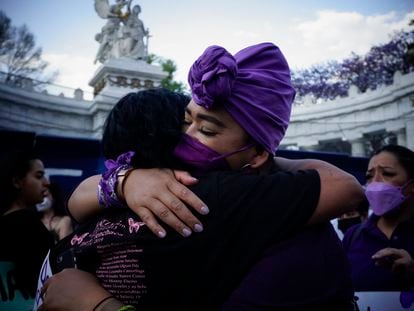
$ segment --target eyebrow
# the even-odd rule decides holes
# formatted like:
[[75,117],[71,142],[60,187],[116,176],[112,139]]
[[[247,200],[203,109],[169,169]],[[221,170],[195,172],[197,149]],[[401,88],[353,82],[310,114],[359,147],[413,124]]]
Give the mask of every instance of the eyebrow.
[[[384,166],[379,165],[378,167],[384,169],[394,169],[392,167]],[[369,172],[373,170],[375,168],[370,168],[372,169],[368,169],[367,172]]]
[[[208,122],[212,123],[220,127],[225,128],[226,128],[226,126],[223,122],[216,118],[210,115],[205,114],[201,113],[197,113],[195,117],[199,119],[204,120]],[[186,107],[186,111],[191,117],[192,115],[191,109],[187,108]]]

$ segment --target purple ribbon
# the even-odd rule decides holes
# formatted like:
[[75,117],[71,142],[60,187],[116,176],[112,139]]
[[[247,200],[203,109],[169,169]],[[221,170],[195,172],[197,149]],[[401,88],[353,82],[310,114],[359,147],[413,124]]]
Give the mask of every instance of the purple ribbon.
[[124,203],[118,198],[116,191],[117,184],[118,174],[121,170],[127,169],[131,167],[131,160],[135,153],[136,152],[130,151],[118,156],[116,160],[109,159],[105,161],[105,165],[107,169],[103,174],[99,182],[98,191],[97,195],[98,195],[99,204],[104,207],[123,207]]

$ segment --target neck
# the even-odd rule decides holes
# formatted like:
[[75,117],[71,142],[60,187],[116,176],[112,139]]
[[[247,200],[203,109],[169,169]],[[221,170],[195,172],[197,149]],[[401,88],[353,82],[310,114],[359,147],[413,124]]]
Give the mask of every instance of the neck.
[[17,201],[13,202],[9,209],[2,215],[6,215],[12,213],[12,212],[24,209],[28,206],[21,201],[19,200],[15,200]]
[[44,211],[43,212],[43,218],[52,218],[54,216],[54,212],[53,212],[52,208],[50,208]]
[[413,203],[411,200],[403,203],[403,205],[402,205],[399,213],[395,215],[387,217],[382,216],[378,221],[377,224],[378,228],[390,239],[394,231],[399,224],[410,219],[414,216],[414,208]]
[[257,174],[267,174],[272,171],[272,170],[275,166],[275,164],[272,157],[270,155],[269,157],[265,163],[264,163],[259,167],[254,170]]

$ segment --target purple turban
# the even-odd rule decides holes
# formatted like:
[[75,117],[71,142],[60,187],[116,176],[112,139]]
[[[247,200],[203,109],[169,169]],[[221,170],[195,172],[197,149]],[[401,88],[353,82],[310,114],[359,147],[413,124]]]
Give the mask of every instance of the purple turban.
[[278,47],[271,43],[263,43],[243,49],[233,56],[226,50],[219,46],[209,46],[190,68],[188,79],[195,103],[207,109],[221,104],[236,121],[252,138],[273,155],[286,131],[290,118],[291,108],[295,95],[295,91],[291,83],[290,72],[287,62]]

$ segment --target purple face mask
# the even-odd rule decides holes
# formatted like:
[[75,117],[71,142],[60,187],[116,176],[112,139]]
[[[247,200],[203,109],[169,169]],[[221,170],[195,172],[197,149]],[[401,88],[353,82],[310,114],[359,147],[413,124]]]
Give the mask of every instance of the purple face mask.
[[399,207],[407,198],[402,192],[403,188],[413,180],[410,180],[401,187],[394,186],[387,183],[379,182],[373,182],[367,185],[365,192],[365,194],[375,215],[380,216],[386,215],[391,213],[399,208]]
[[187,134],[183,134],[181,139],[177,145],[174,150],[173,155],[184,164],[185,164],[197,170],[203,172],[217,170],[229,170],[231,169],[225,157],[228,157],[239,152],[246,150],[254,146],[256,144],[254,143],[249,144],[235,151],[223,154],[218,153]]

